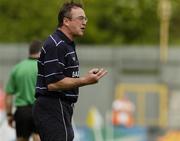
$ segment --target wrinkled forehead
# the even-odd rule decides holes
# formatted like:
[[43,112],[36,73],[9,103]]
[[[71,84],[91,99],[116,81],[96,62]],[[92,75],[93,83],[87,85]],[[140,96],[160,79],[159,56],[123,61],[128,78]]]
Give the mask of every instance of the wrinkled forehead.
[[81,16],[85,17],[85,13],[83,9],[79,7],[74,7],[73,9],[72,7],[70,14],[71,12],[71,17],[76,17]]

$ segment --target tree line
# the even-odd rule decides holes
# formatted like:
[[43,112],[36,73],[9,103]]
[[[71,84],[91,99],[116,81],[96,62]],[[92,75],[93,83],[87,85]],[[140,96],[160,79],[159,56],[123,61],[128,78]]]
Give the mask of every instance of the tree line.
[[[157,10],[159,0],[93,0],[80,0],[79,2],[83,3],[88,19],[87,28],[85,32],[85,36],[81,38],[77,39],[77,42],[84,44],[111,44],[115,45],[130,44],[137,44],[141,45],[146,44],[155,45],[159,44],[159,34],[160,18],[158,17]],[[33,0],[29,1],[19,0],[0,0],[0,42],[6,43],[23,42],[28,42],[34,39],[39,39],[43,40],[56,29],[57,25],[57,17],[60,6],[66,1],[60,0]],[[180,4],[178,4],[178,0],[171,0],[172,7],[172,11],[170,25],[169,33],[170,37],[170,44],[176,45],[180,44],[180,15],[179,17],[180,9]]]

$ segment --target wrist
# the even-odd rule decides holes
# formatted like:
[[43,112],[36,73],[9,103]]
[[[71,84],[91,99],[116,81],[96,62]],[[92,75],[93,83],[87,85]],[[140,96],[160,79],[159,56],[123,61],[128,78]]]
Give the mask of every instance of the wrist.
[[7,113],[6,114],[7,117],[9,117],[14,115],[10,112],[9,112]]
[[86,78],[85,77],[81,77],[79,78],[80,82],[80,86],[82,86],[87,85]]

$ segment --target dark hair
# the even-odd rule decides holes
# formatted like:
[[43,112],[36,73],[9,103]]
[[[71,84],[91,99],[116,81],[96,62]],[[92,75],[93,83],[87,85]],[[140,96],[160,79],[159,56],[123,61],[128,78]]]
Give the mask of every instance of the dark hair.
[[31,42],[29,48],[29,53],[30,55],[39,53],[42,47],[42,42],[38,40],[35,40]]
[[62,7],[59,12],[58,17],[58,27],[61,27],[63,25],[63,21],[64,17],[71,17],[70,13],[72,8],[78,7],[83,9],[83,8],[82,4],[73,2],[73,1],[65,3],[64,3]]

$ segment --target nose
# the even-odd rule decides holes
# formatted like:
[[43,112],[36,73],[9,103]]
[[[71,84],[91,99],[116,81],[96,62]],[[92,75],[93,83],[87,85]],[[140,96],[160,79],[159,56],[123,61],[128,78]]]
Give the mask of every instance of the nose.
[[84,17],[83,20],[86,24],[88,22],[88,18],[86,17]]
[[86,25],[87,21],[84,20],[82,23],[84,25]]

